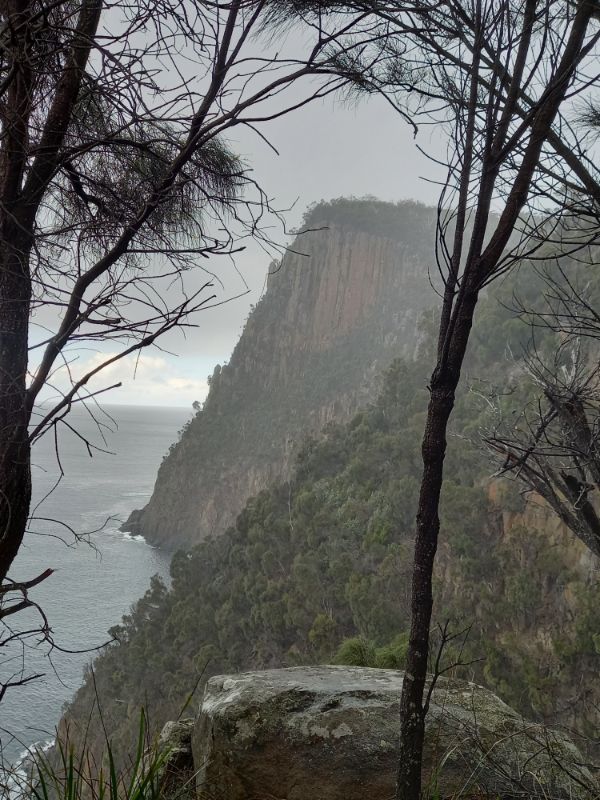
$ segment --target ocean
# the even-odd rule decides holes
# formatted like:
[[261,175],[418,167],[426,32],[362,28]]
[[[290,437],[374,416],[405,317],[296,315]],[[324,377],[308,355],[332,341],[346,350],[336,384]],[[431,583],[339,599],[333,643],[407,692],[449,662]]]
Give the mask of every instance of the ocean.
[[[117,530],[132,509],[142,507],[150,497],[160,462],[192,413],[191,409],[121,406],[106,406],[98,416],[100,428],[83,408],[75,408],[67,419],[77,432],[100,448],[89,454],[86,445],[77,434],[63,426],[58,438],[58,459],[55,439],[49,435],[35,445],[32,462],[34,500],[31,526],[10,575],[14,580],[28,580],[50,567],[55,573],[29,594],[46,612],[57,645],[69,651],[100,647],[108,638],[107,632],[146,590],[151,576],[157,573],[168,579],[169,554],[149,546],[141,537],[133,537]],[[0,753],[5,764],[12,762],[29,746],[51,740],[63,706],[81,684],[83,668],[94,656],[94,652],[63,653],[29,639],[25,648],[3,648],[0,655],[0,675],[3,682],[10,676],[43,674],[26,686],[9,689],[0,704]],[[35,619],[29,612],[11,618],[13,627],[22,629]],[[88,543],[73,544],[73,535],[60,523],[64,523],[80,534],[91,532]],[[53,490],[61,468],[65,475]]]

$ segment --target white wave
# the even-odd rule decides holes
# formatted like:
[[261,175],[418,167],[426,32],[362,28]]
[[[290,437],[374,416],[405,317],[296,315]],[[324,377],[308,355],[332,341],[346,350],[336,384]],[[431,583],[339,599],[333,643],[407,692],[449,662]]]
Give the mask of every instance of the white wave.
[[17,761],[15,762],[15,766],[20,766],[25,761],[33,756],[37,753],[44,753],[51,749],[55,744],[57,740],[53,737],[46,739],[37,741],[33,743],[19,754]]
[[152,545],[147,542],[143,535],[139,534],[133,534],[129,532],[117,530],[116,533],[122,538],[128,541],[131,541],[146,545],[148,547],[154,549]]
[[130,541],[145,545],[149,548],[154,549],[156,548],[148,542],[142,534],[133,534],[129,532],[123,531],[118,527],[114,526],[106,526],[96,532],[92,538],[93,542],[101,547],[101,537],[106,536],[111,536],[119,538],[126,541]]
[[45,753],[55,745],[55,737],[50,739],[42,740],[35,742],[20,753],[16,761],[7,769],[1,768],[0,772],[2,775],[2,788],[0,796],[4,800],[30,800],[31,796],[30,788],[30,774],[28,767],[37,753]]

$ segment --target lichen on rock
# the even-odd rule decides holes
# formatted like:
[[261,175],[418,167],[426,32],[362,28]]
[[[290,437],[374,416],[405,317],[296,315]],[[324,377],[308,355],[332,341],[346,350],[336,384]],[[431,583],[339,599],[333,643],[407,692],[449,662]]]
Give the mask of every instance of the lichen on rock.
[[[258,671],[209,679],[193,733],[192,744],[199,796],[232,800],[275,798],[282,800],[385,800],[393,796],[397,763],[400,696],[403,672],[355,667],[321,666]],[[432,794],[441,798],[460,797],[497,798],[533,797],[576,800],[592,797],[597,790],[592,775],[581,764],[583,759],[571,741],[561,733],[527,721],[489,691],[473,683],[440,678],[433,692],[427,721],[424,761],[424,780]]]
[[162,800],[192,800],[195,796],[195,770],[191,742],[194,725],[193,718],[167,722],[162,729],[157,746],[160,759],[160,765],[157,777],[157,782],[160,787],[160,793]]

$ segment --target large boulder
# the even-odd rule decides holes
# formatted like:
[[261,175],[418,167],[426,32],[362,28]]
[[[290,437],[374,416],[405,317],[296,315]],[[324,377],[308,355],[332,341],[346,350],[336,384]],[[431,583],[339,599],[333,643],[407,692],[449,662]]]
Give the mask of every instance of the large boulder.
[[[389,800],[394,794],[398,747],[399,705],[403,674],[397,671],[335,666],[289,668],[213,677],[208,682],[192,737],[192,744],[199,796],[215,800]],[[568,737],[524,720],[490,691],[471,683],[440,679],[434,689],[427,719],[424,764],[425,779],[432,796],[492,798],[539,797],[548,800],[579,800],[598,795],[590,772],[581,765],[583,759]]]

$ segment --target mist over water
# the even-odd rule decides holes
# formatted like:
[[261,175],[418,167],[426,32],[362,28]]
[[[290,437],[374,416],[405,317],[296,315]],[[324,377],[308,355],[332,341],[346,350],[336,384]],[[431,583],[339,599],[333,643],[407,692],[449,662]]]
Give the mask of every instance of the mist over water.
[[[48,495],[60,473],[54,439],[50,434],[35,445],[32,461],[35,517],[10,575],[14,580],[29,580],[49,567],[56,571],[50,578],[30,592],[30,596],[45,609],[57,644],[66,649],[77,650],[97,647],[108,639],[107,628],[114,626],[145,591],[153,574],[168,575],[169,555],[148,545],[141,537],[132,537],[117,530],[132,509],[142,507],[149,499],[161,460],[191,414],[191,409],[121,406],[106,406],[107,415],[98,414],[101,430],[83,407],[75,409],[67,419],[81,435],[107,452],[92,451],[91,459],[83,440],[63,425],[58,438],[58,455],[65,474],[57,487]],[[0,705],[0,740],[5,763],[15,759],[28,745],[51,738],[62,708],[81,684],[83,666],[91,660],[95,652],[70,654],[55,651],[48,655],[47,645],[38,646],[31,638],[23,654],[16,648],[0,662],[3,679],[21,673],[24,655],[25,675],[43,672],[43,676],[25,687],[10,689]],[[67,547],[57,536],[72,544],[73,535],[58,522],[67,524],[80,534],[96,530],[89,538],[93,546],[83,543]],[[38,618],[21,614],[12,623],[21,629]]]

